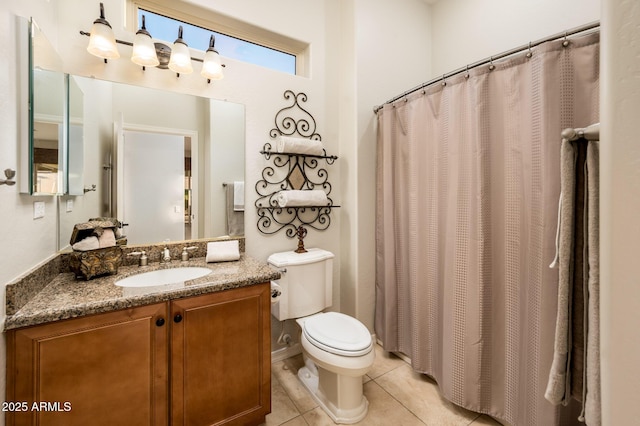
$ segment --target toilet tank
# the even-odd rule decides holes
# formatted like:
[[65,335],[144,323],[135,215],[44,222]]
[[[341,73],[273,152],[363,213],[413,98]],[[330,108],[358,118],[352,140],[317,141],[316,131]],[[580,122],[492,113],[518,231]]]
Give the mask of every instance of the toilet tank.
[[311,247],[306,253],[296,253],[292,251],[271,254],[267,260],[269,264],[277,268],[281,273],[281,278],[274,282],[280,286],[282,293],[278,302],[274,303],[271,308],[272,315],[281,321],[287,319],[304,317],[319,312],[332,305],[333,252]]

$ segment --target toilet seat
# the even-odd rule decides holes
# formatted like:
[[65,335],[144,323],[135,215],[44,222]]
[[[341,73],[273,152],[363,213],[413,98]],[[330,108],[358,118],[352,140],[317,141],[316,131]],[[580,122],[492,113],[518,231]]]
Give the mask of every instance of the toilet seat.
[[353,357],[361,356],[368,353],[372,350],[373,344],[370,332],[361,322],[354,318],[347,315],[336,312],[326,312],[328,313],[317,314],[305,319],[302,329],[305,336],[311,344],[325,351],[338,355]]

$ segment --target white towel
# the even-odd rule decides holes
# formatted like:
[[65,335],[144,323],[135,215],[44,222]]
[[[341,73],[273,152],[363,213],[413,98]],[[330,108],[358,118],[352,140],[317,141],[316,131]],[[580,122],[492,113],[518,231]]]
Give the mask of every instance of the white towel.
[[276,199],[280,207],[293,207],[316,206],[325,206],[329,203],[326,194],[323,190],[286,190],[278,192]]
[[111,229],[105,229],[103,233],[98,237],[99,247],[102,248],[112,247],[116,245],[115,232]]
[[231,240],[229,241],[224,241],[208,242],[207,247],[206,262],[214,262],[235,261],[240,258],[238,240]]
[[98,237],[94,236],[89,236],[76,243],[72,245],[72,249],[78,251],[85,251],[94,250],[100,248]]
[[303,138],[298,138],[283,136],[277,136],[275,143],[277,152],[282,153],[317,155],[321,156],[324,155],[323,145],[321,141]]
[[233,184],[233,188],[234,192],[233,194],[234,202],[234,208],[233,206],[234,211],[244,211],[244,181],[235,181]]

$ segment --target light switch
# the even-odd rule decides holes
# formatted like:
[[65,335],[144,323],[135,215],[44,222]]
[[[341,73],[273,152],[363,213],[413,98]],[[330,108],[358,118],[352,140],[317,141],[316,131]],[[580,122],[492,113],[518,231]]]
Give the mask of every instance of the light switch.
[[73,199],[69,199],[67,200],[66,201],[66,212],[71,212],[73,211],[74,203]]
[[43,218],[45,215],[45,203],[42,201],[37,201],[32,205],[34,205],[33,218],[36,219]]

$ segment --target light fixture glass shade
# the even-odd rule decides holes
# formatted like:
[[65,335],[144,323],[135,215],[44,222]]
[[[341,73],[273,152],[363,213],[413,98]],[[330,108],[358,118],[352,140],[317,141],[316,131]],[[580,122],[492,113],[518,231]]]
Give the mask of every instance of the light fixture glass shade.
[[191,63],[191,59],[189,50],[186,44],[177,42],[175,42],[172,48],[171,54],[168,66],[171,70],[177,73],[184,74],[188,74],[193,72],[193,68]]
[[183,27],[179,25],[178,36],[173,45],[168,66],[171,70],[179,74],[189,74],[193,72],[193,66],[192,68],[190,53],[187,45],[182,38]]
[[205,54],[202,67],[201,74],[204,77],[211,80],[221,80],[224,76],[222,68],[220,56],[219,56],[218,52],[210,48]]
[[119,53],[116,46],[116,42],[111,25],[109,23],[105,18],[104,8],[103,3],[100,3],[100,16],[94,22],[90,32],[90,39],[87,51],[95,56],[106,59],[116,59],[120,57]]
[[160,62],[157,55],[156,49],[149,32],[147,31],[145,21],[145,15],[142,15],[142,24],[140,29],[136,33],[133,45],[131,61],[136,64],[144,67],[147,66],[158,66]]
[[155,46],[149,34],[139,31],[136,35],[134,40],[131,60],[136,64],[142,66],[159,66],[159,60],[157,56]]
[[96,21],[91,28],[89,44],[87,48],[88,52],[95,56],[106,59],[116,59],[120,57],[119,53],[116,46],[116,43],[112,28],[107,24]]

